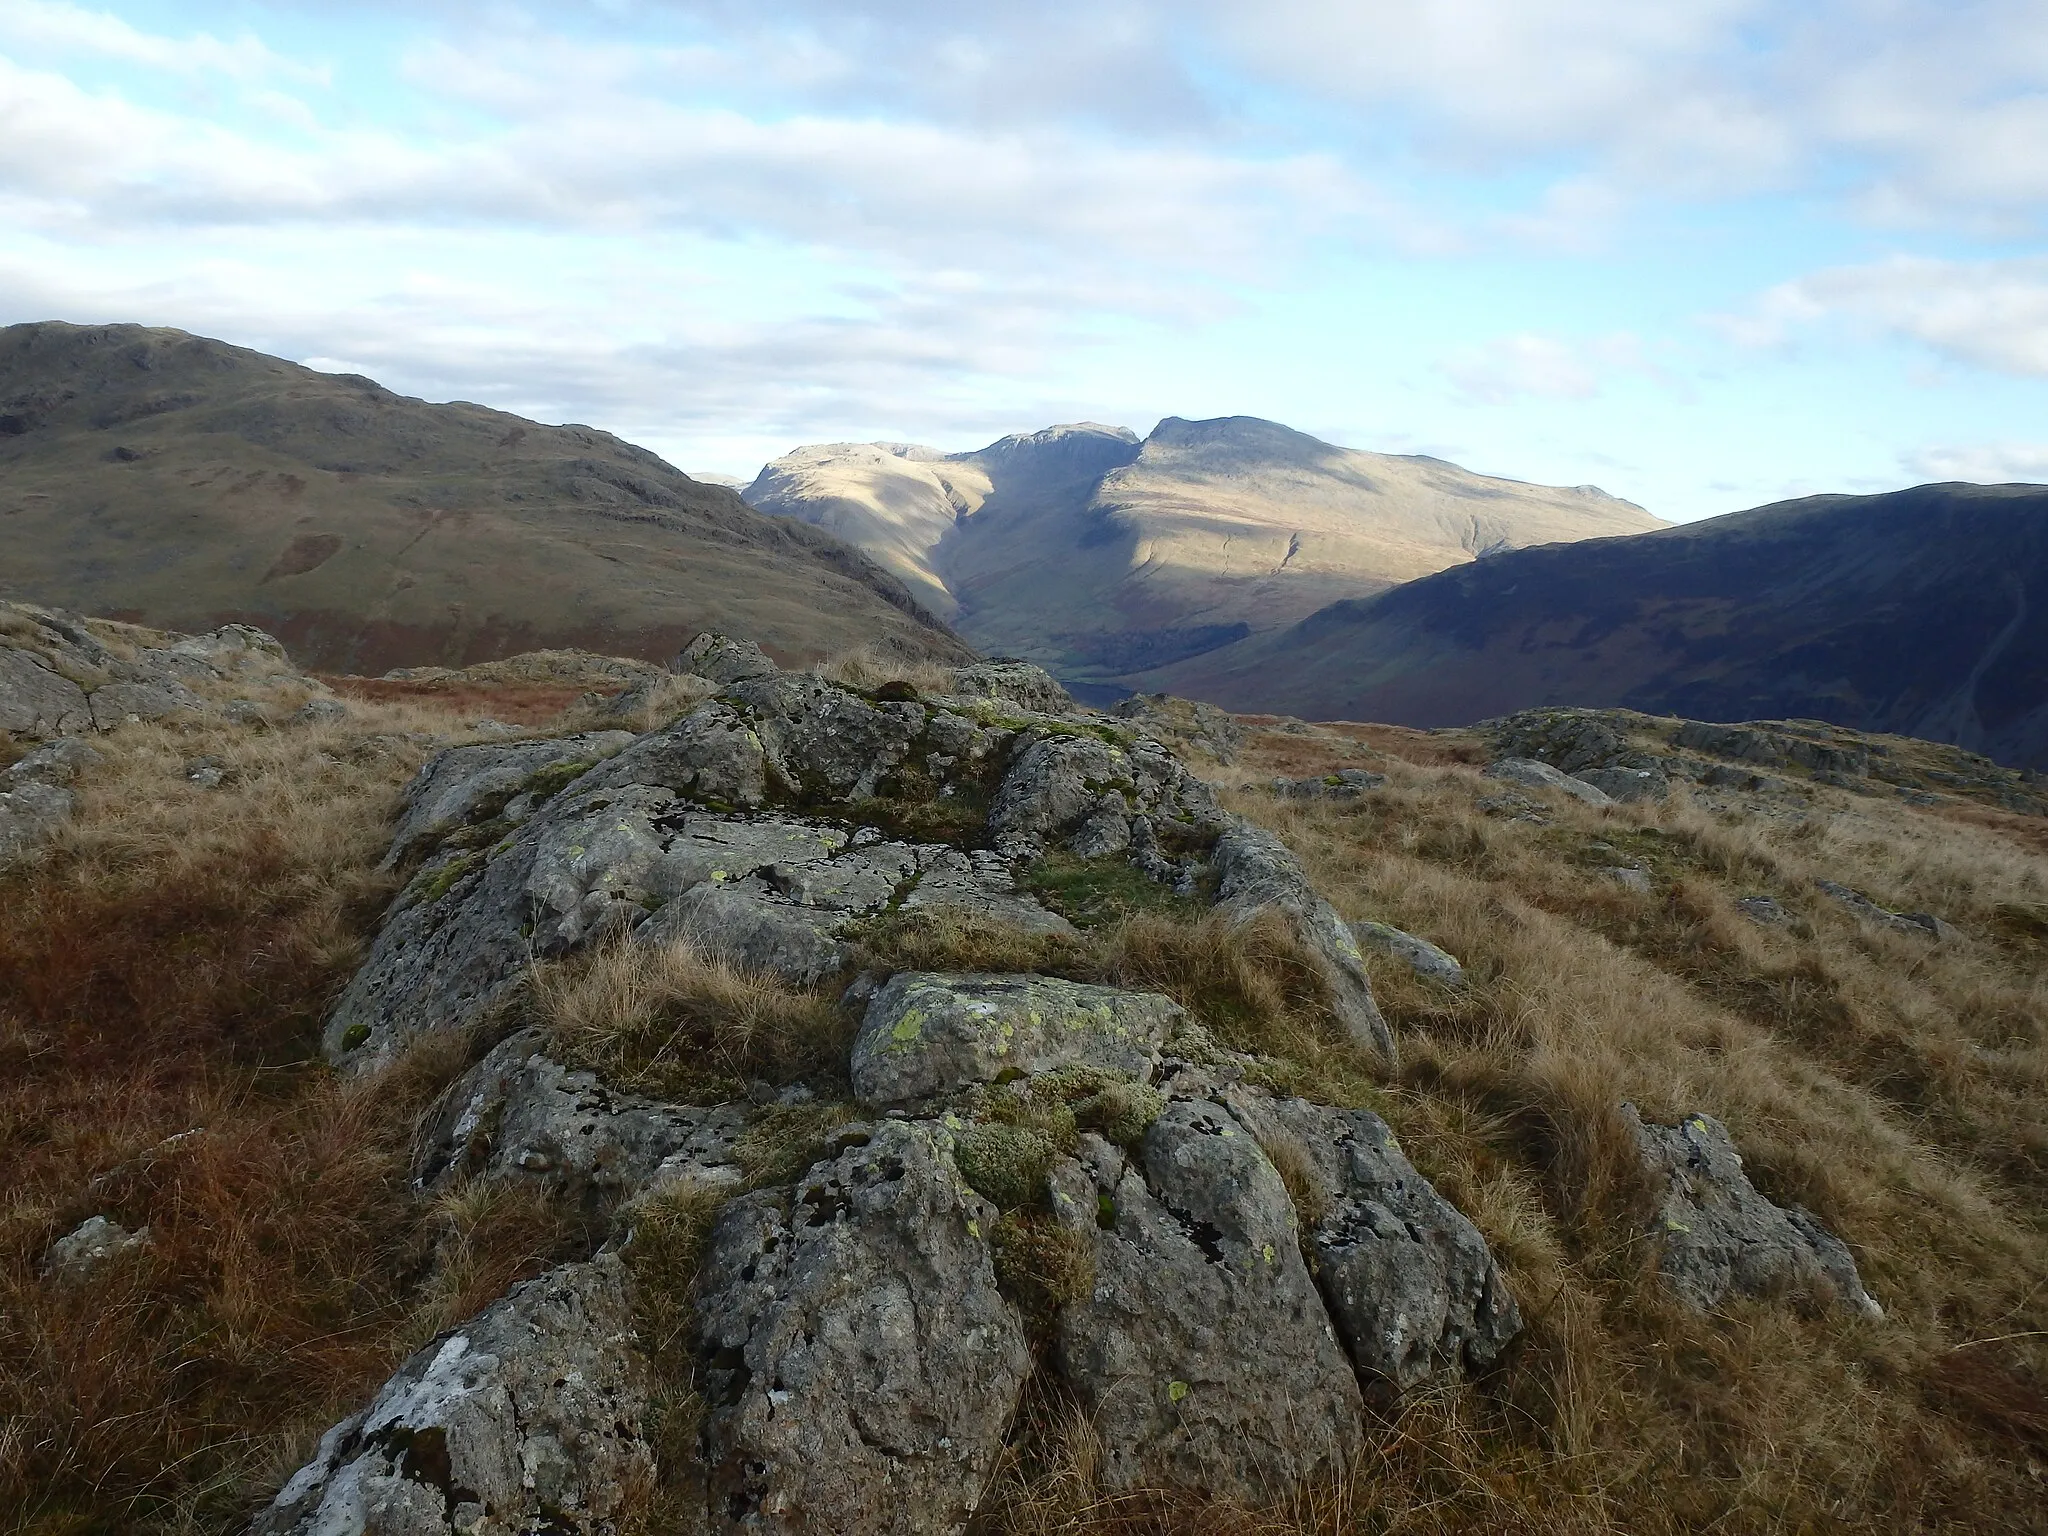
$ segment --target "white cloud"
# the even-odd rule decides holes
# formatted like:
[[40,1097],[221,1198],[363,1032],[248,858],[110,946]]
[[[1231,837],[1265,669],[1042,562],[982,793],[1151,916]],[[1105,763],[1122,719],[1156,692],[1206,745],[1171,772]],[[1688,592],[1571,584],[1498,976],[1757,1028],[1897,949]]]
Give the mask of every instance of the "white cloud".
[[1439,366],[1464,398],[1472,403],[1503,404],[1525,397],[1587,401],[1601,393],[1605,382],[1620,372],[1663,377],[1660,369],[1650,362],[1639,339],[1627,332],[1577,343],[1550,336],[1526,333],[1504,337],[1450,354]]
[[1960,481],[1987,484],[2030,483],[2048,482],[2048,444],[1997,443],[1925,448],[1900,456],[1901,468],[1917,481]]
[[1746,313],[1726,320],[1726,328],[1736,341],[1759,346],[1783,343],[1805,330],[1835,322],[1866,333],[1901,337],[1922,344],[1951,361],[2021,376],[2048,376],[2048,258],[2033,257],[1966,261],[1900,256],[1876,263],[1824,270],[1773,288]]
[[325,71],[296,64],[272,51],[250,33],[225,41],[203,32],[179,39],[146,32],[112,14],[54,0],[0,0],[0,35],[14,52],[82,53],[179,74],[219,73],[245,81],[277,76],[308,80],[324,80]]

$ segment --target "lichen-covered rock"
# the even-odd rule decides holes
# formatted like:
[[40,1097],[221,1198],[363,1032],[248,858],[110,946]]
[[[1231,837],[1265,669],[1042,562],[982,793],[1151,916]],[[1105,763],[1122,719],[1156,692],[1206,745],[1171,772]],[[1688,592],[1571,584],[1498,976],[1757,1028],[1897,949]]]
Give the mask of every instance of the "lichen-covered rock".
[[70,791],[37,779],[25,779],[0,794],[0,864],[16,858],[48,840],[69,820],[75,807],[75,797]]
[[110,731],[122,724],[157,720],[183,712],[201,710],[203,701],[180,681],[168,677],[158,681],[116,681],[95,689],[90,695],[89,702],[94,726],[101,731]]
[[1785,730],[1764,730],[1753,727],[1687,720],[1673,738],[1676,747],[1707,752],[1720,757],[1782,768],[1794,766],[1845,776],[1861,777],[1870,771],[1870,752],[1867,745],[1814,740]]
[[1605,806],[1613,804],[1613,799],[1606,792],[1583,780],[1561,771],[1546,763],[1532,759],[1507,758],[1493,763],[1484,770],[1485,776],[1529,788],[1555,790],[1588,805]]
[[1067,1066],[1092,1066],[1143,1081],[1152,1075],[1161,1045],[1182,1016],[1182,1009],[1162,995],[1086,985],[1038,975],[967,975],[906,972],[893,977],[871,1000],[852,1052],[852,1083],[863,1101],[879,1104],[900,1104],[1017,1074],[1029,1076]]
[[1192,750],[1223,766],[1233,764],[1244,740],[1245,730],[1235,717],[1214,705],[1160,694],[1136,694],[1118,702],[1110,713],[1151,737]]
[[1066,715],[1076,710],[1075,701],[1050,673],[1032,663],[1015,658],[997,658],[954,670],[951,683],[957,695],[987,698],[1013,704],[1029,712],[1048,715]]
[[1333,1012],[1352,1038],[1392,1061],[1397,1054],[1392,1034],[1374,1000],[1357,941],[1338,912],[1314,890],[1296,857],[1274,834],[1235,817],[1216,844],[1211,858],[1218,882],[1218,908],[1241,923],[1268,912],[1278,915],[1317,963],[1326,984]]
[[152,1245],[151,1233],[147,1226],[131,1232],[103,1215],[95,1215],[52,1245],[42,1261],[41,1272],[44,1277],[60,1285],[78,1284],[112,1263],[147,1250]]
[[1791,1288],[1815,1290],[1876,1319],[1883,1311],[1864,1288],[1849,1249],[1803,1208],[1775,1206],[1753,1187],[1726,1128],[1712,1117],[1696,1113],[1670,1127],[1644,1122],[1632,1104],[1622,1110],[1634,1132],[1644,1169],[1658,1189],[1658,1209],[1652,1227],[1661,1275],[1676,1295],[1700,1311],[1711,1309],[1731,1293],[1763,1297]]
[[[533,789],[552,793],[569,783],[578,764],[588,767],[620,750],[635,740],[631,734],[612,730],[559,738],[460,746],[440,752],[422,768],[405,790],[405,809],[394,832],[385,867],[395,869],[458,830],[502,815],[513,821],[531,813]],[[523,794],[529,803],[514,809]]]
[[965,1186],[952,1160],[950,1133],[935,1124],[893,1121],[874,1126],[871,1140],[813,1168],[786,1203],[765,1191],[729,1205],[712,1234],[697,1285],[699,1386],[707,1405],[704,1439],[710,1525],[717,1532],[941,1535],[961,1529],[990,1479],[1031,1362],[1021,1323],[997,1288],[989,1239],[997,1212]]
[[735,706],[758,736],[774,784],[784,796],[806,803],[853,800],[876,795],[881,782],[903,763],[926,725],[927,709],[913,702],[871,702],[844,687],[811,675],[778,673],[744,679],[730,686],[722,697]]
[[60,786],[75,782],[81,773],[104,763],[104,755],[80,738],[60,737],[43,743],[9,766],[0,779],[0,788],[11,790],[31,781]]
[[987,825],[999,847],[1010,846],[1029,856],[1063,839],[1084,856],[1123,849],[1135,840],[1138,819],[1148,822],[1147,836],[1155,839],[1162,825],[1173,823],[1189,833],[1211,838],[1226,822],[1209,789],[1159,743],[1141,738],[1118,743],[1093,733],[1054,733],[1026,739],[1013,758],[991,803]]
[[93,719],[85,690],[37,652],[0,643],[0,731],[33,738],[93,728]]
[[1405,963],[1416,975],[1454,989],[1465,987],[1466,980],[1463,966],[1456,958],[1435,944],[1387,924],[1363,920],[1350,925],[1351,932],[1361,946],[1391,955]]
[[253,1526],[251,1536],[611,1536],[641,1511],[653,1485],[653,1457],[638,1431],[647,1410],[647,1369],[636,1340],[620,1264],[608,1255],[590,1263],[566,1265],[514,1289],[507,1297],[411,1357],[363,1410],[330,1429],[310,1463],[295,1474]]
[[1384,774],[1361,769],[1343,769],[1325,775],[1300,778],[1279,777],[1274,779],[1271,786],[1275,794],[1283,798],[1349,800],[1356,799],[1368,791],[1384,787],[1387,781]]
[[750,1120],[745,1106],[689,1107],[661,1103],[608,1089],[593,1073],[569,1068],[549,1056],[539,1034],[527,1030],[502,1042],[447,1091],[427,1125],[414,1166],[415,1183],[424,1190],[439,1189],[462,1177],[538,1185],[594,1216],[631,1195],[665,1169],[678,1178],[687,1163],[701,1184],[737,1186],[741,1176],[732,1163],[732,1145]]
[[1945,942],[1960,938],[1958,931],[1945,921],[1929,913],[1897,913],[1884,908],[1861,893],[1839,883],[1824,879],[1815,881],[1815,887],[1861,920],[1892,931]]
[[779,671],[776,665],[754,642],[734,639],[714,632],[704,632],[693,638],[668,665],[671,673],[701,676],[716,684],[725,685]]
[[1671,790],[1667,773],[1655,768],[1619,766],[1604,766],[1580,770],[1572,776],[1606,794],[1616,803],[1630,803],[1666,800]]
[[634,785],[664,788],[705,806],[723,810],[757,809],[768,799],[768,765],[761,741],[747,720],[731,706],[710,701],[667,728],[646,734],[591,772],[582,786],[586,791]]
[[1056,1326],[1055,1363],[1086,1409],[1101,1445],[1100,1481],[1111,1490],[1165,1486],[1251,1502],[1269,1502],[1352,1461],[1362,1442],[1362,1396],[1356,1379],[1300,1254],[1292,1206],[1279,1176],[1248,1130],[1217,1103],[1170,1103],[1143,1137],[1142,1170],[1097,1136],[1084,1138],[1082,1161],[1058,1164],[1051,1179],[1058,1220],[1094,1244],[1094,1284],[1088,1297],[1063,1309]]
[[1411,1166],[1385,1122],[1368,1111],[1327,1108],[1296,1098],[1277,1099],[1237,1086],[1224,1095],[1233,1112],[1270,1148],[1285,1145],[1316,1185],[1316,1210],[1304,1214],[1317,1282],[1341,1337],[1360,1371],[1398,1392],[1444,1372],[1483,1369],[1496,1361],[1522,1326],[1517,1305],[1478,1229]]

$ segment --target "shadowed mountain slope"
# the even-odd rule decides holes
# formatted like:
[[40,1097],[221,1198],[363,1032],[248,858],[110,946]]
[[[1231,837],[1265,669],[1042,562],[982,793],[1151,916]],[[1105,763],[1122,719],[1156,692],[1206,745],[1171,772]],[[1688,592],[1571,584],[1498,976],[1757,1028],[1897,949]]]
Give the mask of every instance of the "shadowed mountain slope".
[[536,648],[576,645],[657,659],[708,625],[747,635],[791,663],[872,641],[912,656],[959,659],[964,649],[866,556],[818,530],[751,512],[731,489],[698,483],[652,454],[585,426],[550,427],[470,404],[425,404],[356,376],[328,374],[175,330],[48,323],[0,329],[0,594],[193,631],[245,620],[283,637],[310,666],[361,671],[424,663],[460,665]]
[[1156,673],[1149,683],[1237,708],[1429,726],[1455,725],[1545,704],[1611,706],[1718,721],[1798,717],[1958,744],[2013,764],[2048,764],[2048,487],[1947,484],[1873,496],[1817,496],[1649,534],[1510,553],[1422,579],[1371,599],[1335,603],[1287,630]]
[[1087,423],[1009,437],[976,452],[949,455],[909,444],[836,444],[802,448],[767,466],[746,493],[749,504],[828,528],[867,550],[984,650],[1025,655],[1080,683],[1103,684],[1285,626],[1336,599],[1363,596],[1499,549],[1652,529],[1660,524],[1641,509],[1588,487],[1559,489],[1476,475],[1440,460],[1353,452],[1254,417],[1194,422],[1168,417],[1141,443],[1128,430]]

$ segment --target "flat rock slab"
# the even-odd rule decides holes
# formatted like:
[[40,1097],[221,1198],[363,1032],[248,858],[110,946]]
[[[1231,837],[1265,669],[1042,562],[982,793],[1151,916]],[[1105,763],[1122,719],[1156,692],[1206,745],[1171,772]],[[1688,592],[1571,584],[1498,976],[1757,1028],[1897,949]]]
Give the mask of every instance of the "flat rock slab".
[[1517,1304],[1482,1236],[1407,1160],[1389,1126],[1370,1111],[1336,1109],[1238,1087],[1224,1094],[1231,1109],[1269,1147],[1286,1145],[1317,1185],[1319,1213],[1306,1218],[1317,1283],[1351,1357],[1361,1372],[1398,1392],[1442,1374],[1485,1369],[1497,1360],[1522,1327]]
[[737,1186],[741,1177],[731,1158],[732,1145],[751,1119],[745,1106],[690,1107],[661,1103],[610,1090],[591,1072],[572,1069],[551,1058],[539,1033],[525,1030],[501,1043],[448,1090],[429,1121],[414,1165],[416,1186],[436,1191],[462,1178],[537,1185],[594,1215],[631,1195],[656,1176],[692,1179],[705,1186]]
[[750,1194],[727,1208],[712,1234],[697,1288],[699,1387],[708,1403],[704,1434],[710,1529],[719,1532],[941,1535],[961,1529],[992,1474],[1031,1363],[1020,1320],[997,1288],[989,1239],[997,1212],[965,1185],[952,1159],[950,1134],[937,1123],[890,1121],[874,1126],[871,1140],[813,1168],[790,1197]]
[[1777,1207],[1754,1188],[1725,1126],[1710,1116],[1693,1113],[1673,1127],[1644,1122],[1632,1104],[1622,1108],[1634,1132],[1644,1168],[1659,1190],[1659,1205],[1652,1227],[1661,1275],[1676,1295],[1699,1311],[1708,1311],[1731,1293],[1765,1297],[1792,1289],[1815,1290],[1876,1319],[1883,1311],[1864,1288],[1849,1249],[1802,1207]]
[[329,1430],[313,1460],[293,1476],[252,1527],[252,1536],[457,1536],[611,1536],[642,1508],[653,1487],[653,1456],[638,1432],[648,1408],[647,1367],[635,1340],[621,1265],[605,1256],[591,1263],[566,1265],[522,1285],[474,1319],[412,1355],[365,1409]]
[[394,832],[385,867],[397,868],[455,831],[501,813],[524,792],[544,783],[553,792],[569,781],[563,774],[580,764],[587,767],[618,752],[634,740],[630,733],[614,731],[551,739],[469,745],[444,750],[422,768],[405,790],[405,809]]
[[901,1104],[1014,1075],[1029,1076],[1067,1066],[1093,1066],[1143,1081],[1151,1077],[1161,1046],[1182,1016],[1181,1008],[1163,995],[1087,985],[1036,975],[948,974],[911,972],[896,975],[872,997],[852,1052],[852,1080],[861,1099],[874,1104]]
[[1218,1104],[1171,1103],[1145,1134],[1140,1167],[1097,1137],[1084,1138],[1082,1161],[1057,1164],[1052,1177],[1057,1218],[1093,1243],[1095,1280],[1089,1297],[1064,1309],[1057,1325],[1055,1362],[1084,1405],[1101,1443],[1100,1481],[1109,1490],[1167,1487],[1254,1503],[1276,1502],[1303,1482],[1348,1465],[1361,1446],[1363,1403],[1359,1385],[1299,1251],[1294,1211],[1280,1177],[1248,1129]]

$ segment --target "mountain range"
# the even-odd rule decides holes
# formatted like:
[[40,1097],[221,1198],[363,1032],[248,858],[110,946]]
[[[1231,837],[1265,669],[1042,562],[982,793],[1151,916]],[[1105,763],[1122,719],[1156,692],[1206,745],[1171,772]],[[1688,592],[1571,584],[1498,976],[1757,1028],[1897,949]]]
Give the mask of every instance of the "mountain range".
[[1358,597],[1502,550],[1662,527],[1643,509],[1589,487],[1556,488],[1479,475],[1435,458],[1376,454],[1336,447],[1279,424],[1247,416],[1193,422],[1169,416],[1142,441],[1128,429],[1083,422],[1007,437],[974,452],[950,454],[908,443],[830,444],[801,448],[767,465],[744,493],[750,505],[829,530],[868,552],[975,646],[1044,663],[1071,684],[1116,686],[1141,673],[1284,627],[1335,600]]
[[1433,727],[1464,723],[1544,704],[1611,706],[1718,721],[1804,717],[1856,728],[1955,743],[2015,765],[2048,766],[2048,487],[1941,484],[1870,496],[1813,496],[1641,535],[1516,551],[1432,575],[1369,598],[1336,602],[1284,630],[1153,672],[1143,682],[1236,708]]
[[911,658],[964,659],[967,651],[890,576],[851,546],[798,522],[754,513],[731,488],[697,483],[649,452],[586,426],[547,426],[473,404],[425,404],[358,376],[328,374],[177,330],[47,323],[0,328],[0,595],[196,632],[243,620],[280,635],[309,666],[360,671],[427,663],[459,665],[537,648],[573,645],[662,660],[702,628],[742,632],[790,663],[876,642]]

